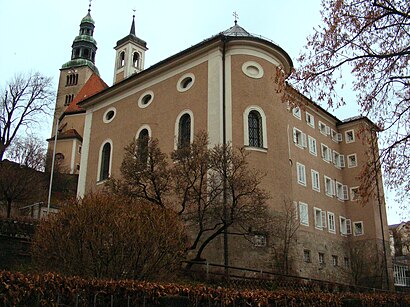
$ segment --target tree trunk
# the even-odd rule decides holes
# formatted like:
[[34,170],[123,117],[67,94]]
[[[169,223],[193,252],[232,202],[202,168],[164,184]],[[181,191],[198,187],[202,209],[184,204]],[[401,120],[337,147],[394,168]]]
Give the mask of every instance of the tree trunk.
[[11,211],[12,201],[7,201],[7,218],[10,218],[11,216]]
[[0,161],[4,160],[3,159],[4,154],[6,149],[6,146],[4,144],[0,144]]

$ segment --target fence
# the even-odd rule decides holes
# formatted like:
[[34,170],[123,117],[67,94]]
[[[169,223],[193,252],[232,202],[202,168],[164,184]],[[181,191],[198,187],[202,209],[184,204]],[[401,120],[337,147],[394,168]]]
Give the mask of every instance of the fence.
[[191,277],[198,280],[206,280],[208,283],[213,284],[240,289],[259,289],[268,290],[289,289],[293,290],[311,292],[311,291],[334,292],[369,293],[382,292],[388,292],[390,291],[374,288],[370,288],[339,283],[304,277],[282,274],[261,270],[215,264],[205,262],[185,261],[184,263],[191,268],[185,271],[186,274],[191,274]]

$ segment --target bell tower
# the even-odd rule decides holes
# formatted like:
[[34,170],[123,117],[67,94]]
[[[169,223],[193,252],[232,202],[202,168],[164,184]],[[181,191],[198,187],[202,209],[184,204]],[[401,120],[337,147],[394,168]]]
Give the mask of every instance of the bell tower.
[[56,101],[52,133],[54,135],[56,119],[60,117],[93,73],[99,75],[98,69],[95,65],[95,59],[97,48],[97,43],[93,37],[95,25],[94,21],[91,16],[91,0],[86,16],[82,18],[80,25],[79,34],[74,39],[72,44],[71,59],[61,66]]
[[135,16],[134,14],[131,26],[130,33],[125,37],[119,40],[114,48],[116,51],[114,71],[114,84],[119,82],[127,78],[136,73],[140,72],[144,69],[145,55],[145,51],[148,50],[146,42],[136,36],[135,31]]

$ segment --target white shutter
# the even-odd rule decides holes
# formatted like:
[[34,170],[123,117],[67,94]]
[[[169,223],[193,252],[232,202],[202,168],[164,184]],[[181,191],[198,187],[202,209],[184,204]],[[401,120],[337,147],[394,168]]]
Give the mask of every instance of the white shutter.
[[339,158],[339,166],[342,168],[346,167],[345,166],[345,159],[344,155],[340,155]]
[[325,126],[325,131],[327,135],[330,135],[331,131],[330,127],[329,126]]
[[327,226],[326,211],[321,211],[322,227],[322,228],[326,228]]
[[334,195],[335,195],[335,190],[336,192],[335,185],[335,180],[331,179],[331,193],[329,194]]
[[295,201],[293,201],[293,203],[294,209],[293,207],[295,219],[298,220],[299,213],[298,210],[299,212],[298,207],[298,203]]
[[347,185],[343,185],[342,190],[343,188],[343,200],[349,200],[348,192],[348,188]]
[[351,225],[351,221],[350,219],[346,219],[346,234],[351,234],[352,232]]
[[303,147],[307,147],[307,141],[306,134],[304,133],[302,133],[302,145]]
[[293,140],[296,145],[297,143],[297,133],[296,128],[293,128]]

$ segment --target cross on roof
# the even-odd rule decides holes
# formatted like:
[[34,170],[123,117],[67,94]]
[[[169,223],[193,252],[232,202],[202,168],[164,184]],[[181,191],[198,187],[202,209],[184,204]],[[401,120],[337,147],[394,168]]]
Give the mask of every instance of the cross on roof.
[[236,26],[237,23],[238,18],[239,20],[239,16],[235,10],[233,13],[234,18],[236,19],[234,21]]

